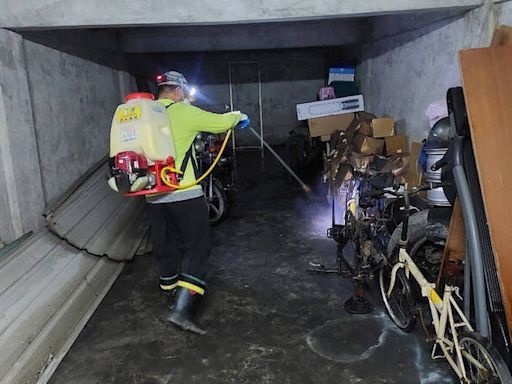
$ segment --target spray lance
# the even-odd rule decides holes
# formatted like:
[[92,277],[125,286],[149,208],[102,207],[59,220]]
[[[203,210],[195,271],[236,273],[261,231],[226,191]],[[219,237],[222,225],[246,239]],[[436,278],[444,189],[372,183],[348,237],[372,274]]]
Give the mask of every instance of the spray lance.
[[248,128],[250,132],[257,137],[269,151],[281,164],[285,169],[300,185],[302,189],[311,200],[315,201],[314,197],[312,194],[311,189],[307,184],[303,182],[300,178],[286,163],[277,153],[253,128],[249,126],[250,122],[248,119],[245,126],[240,126],[241,129]]
[[303,190],[308,196],[309,197],[311,197],[311,191],[310,187],[305,184],[299,177],[274,150],[252,127],[249,127],[249,129],[264,145],[290,174],[300,185]]

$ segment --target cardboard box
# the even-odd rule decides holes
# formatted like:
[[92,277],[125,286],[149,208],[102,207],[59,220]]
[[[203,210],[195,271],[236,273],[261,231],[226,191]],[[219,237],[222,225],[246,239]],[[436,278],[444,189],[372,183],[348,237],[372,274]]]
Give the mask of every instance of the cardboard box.
[[353,82],[355,79],[355,66],[348,66],[330,67],[328,77],[328,84],[334,81],[342,81]]
[[407,152],[407,140],[405,135],[397,135],[395,136],[387,137],[385,138],[386,148],[386,155],[392,155],[396,153],[403,153]]
[[357,134],[354,138],[354,150],[359,153],[367,155],[378,155],[382,154],[384,148],[384,144],[385,144],[384,140],[371,138],[362,134]]
[[375,118],[377,118],[377,116],[371,113],[365,111],[361,111],[356,114],[359,121],[370,121]]
[[354,118],[354,113],[347,113],[349,114],[336,115],[317,118],[309,119],[308,121],[309,131],[310,137],[330,136],[332,132],[337,130],[346,131],[350,124]]
[[373,135],[373,130],[371,124],[371,120],[361,120],[359,124],[358,131],[358,133],[362,134],[366,136],[372,137]]
[[388,158],[386,163],[381,169],[381,171],[386,173],[391,172],[395,176],[403,176],[408,172],[409,168],[409,153],[397,153]]
[[359,127],[359,133],[375,138],[383,138],[395,135],[394,134],[394,122],[393,118],[386,117],[384,118],[374,118],[370,120],[366,119],[361,120]]
[[383,138],[387,137],[394,136],[395,132],[394,131],[394,119],[389,117],[379,118],[373,119],[371,124],[372,128],[373,138]]
[[296,105],[298,120],[303,120],[334,115],[337,115],[362,111],[364,110],[364,100],[362,95],[356,95],[347,97],[314,102],[299,104]]
[[358,125],[359,132],[364,134],[368,136],[371,136],[373,132],[372,133],[371,126],[371,121],[377,117],[373,114],[368,112],[362,111],[355,114],[359,121],[359,127]]
[[421,185],[422,173],[418,163],[419,156],[422,148],[422,144],[418,142],[412,142],[411,145],[409,159],[409,169],[405,176],[405,180],[407,181],[409,188],[418,187]]

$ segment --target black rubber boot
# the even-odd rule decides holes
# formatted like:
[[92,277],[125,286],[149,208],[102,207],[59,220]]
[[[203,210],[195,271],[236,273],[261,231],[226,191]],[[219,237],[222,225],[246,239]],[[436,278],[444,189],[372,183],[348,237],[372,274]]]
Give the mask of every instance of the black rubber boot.
[[164,295],[169,309],[172,313],[173,309],[174,311],[176,293],[176,289],[173,289],[169,291],[164,291]]
[[192,293],[187,288],[179,287],[178,286],[177,290],[175,303],[174,308],[171,312],[168,318],[170,322],[184,330],[196,333],[202,335],[206,334],[205,330],[198,327],[191,319],[191,311],[193,303],[196,299]]

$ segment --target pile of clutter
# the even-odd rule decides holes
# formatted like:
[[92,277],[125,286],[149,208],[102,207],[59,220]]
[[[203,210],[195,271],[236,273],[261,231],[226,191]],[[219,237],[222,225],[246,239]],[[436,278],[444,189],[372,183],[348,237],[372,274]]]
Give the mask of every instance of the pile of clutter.
[[[356,179],[370,171],[393,176],[391,183],[402,184],[406,181],[410,187],[420,186],[422,173],[417,163],[422,149],[422,143],[412,142],[409,147],[406,135],[395,132],[395,123],[393,117],[380,117],[365,111],[363,94],[359,94],[338,96],[337,89],[357,91],[354,81],[355,67],[342,67],[329,69],[329,87],[322,87],[318,94],[319,101],[297,105],[298,120],[307,120],[310,139],[319,138],[325,145],[323,180],[328,186],[328,198],[347,200],[340,204],[340,213],[335,215],[339,224],[343,224],[343,211],[353,195],[351,191],[359,187]],[[343,81],[337,77],[340,73],[344,74]],[[346,85],[353,82],[353,86]]]
[[393,119],[388,117],[379,118],[367,112],[358,112],[343,117],[346,121],[350,121],[346,126],[333,130],[329,136],[326,154],[324,160],[324,174],[326,181],[335,186],[339,184],[343,179],[351,178],[353,171],[363,172],[372,165],[376,165],[380,171],[395,170],[396,176],[401,175],[412,186],[419,186],[420,174],[416,167],[411,165],[417,164],[421,144],[412,142],[410,152],[408,149],[406,136],[395,134]]
[[369,113],[361,111],[353,113],[344,117],[349,123],[341,129],[337,128],[329,135],[324,156],[324,165],[323,180],[328,186],[328,197],[333,198],[335,205],[335,224],[344,224],[344,212],[352,200],[357,206],[361,183],[370,176],[383,187],[406,183],[411,187],[419,186],[421,182],[421,173],[418,167],[418,160],[422,145],[413,141],[408,149],[406,135],[395,134],[394,120],[389,117],[377,117]]

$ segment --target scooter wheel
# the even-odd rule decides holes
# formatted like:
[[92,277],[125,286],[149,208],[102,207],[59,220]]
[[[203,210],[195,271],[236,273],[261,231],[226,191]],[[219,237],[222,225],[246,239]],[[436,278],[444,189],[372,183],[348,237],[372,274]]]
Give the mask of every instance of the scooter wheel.
[[208,207],[209,215],[209,221],[211,225],[217,225],[224,221],[227,215],[229,206],[227,196],[221,183],[217,179],[213,179],[212,188],[212,193],[210,197],[210,189],[208,183],[204,186],[207,203]]

